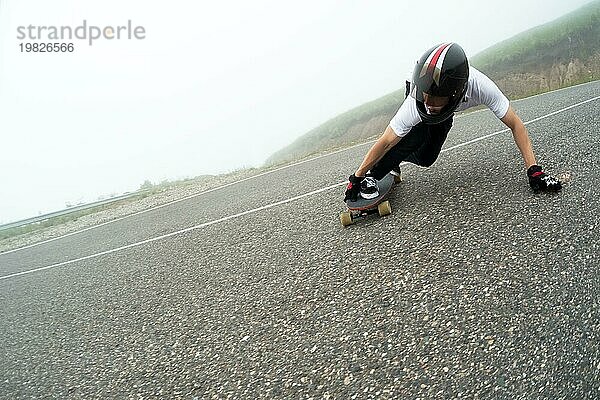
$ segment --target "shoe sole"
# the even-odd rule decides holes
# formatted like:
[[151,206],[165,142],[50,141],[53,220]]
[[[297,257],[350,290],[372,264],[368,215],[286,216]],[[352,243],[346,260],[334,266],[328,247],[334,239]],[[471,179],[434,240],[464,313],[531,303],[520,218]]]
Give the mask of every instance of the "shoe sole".
[[375,198],[379,196],[379,193],[377,192],[373,194],[366,194],[360,193],[360,196],[364,199],[369,200]]

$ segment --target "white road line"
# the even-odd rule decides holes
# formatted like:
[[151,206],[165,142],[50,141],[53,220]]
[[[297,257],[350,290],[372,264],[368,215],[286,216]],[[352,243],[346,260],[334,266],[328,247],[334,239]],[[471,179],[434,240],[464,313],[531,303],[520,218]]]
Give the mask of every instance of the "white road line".
[[[109,254],[167,238],[180,234],[199,229],[271,208],[317,194],[346,184],[346,182],[339,182],[339,183],[319,189],[291,198],[280,201],[215,220],[160,236],[113,249],[79,258],[51,265],[4,276],[0,276],[0,280],[5,280],[19,276],[54,268],[74,263],[80,261],[86,260]],[[600,99],[600,95],[592,98],[525,122],[526,125],[536,122],[593,101]],[[443,152],[447,152],[509,131],[509,129],[503,129],[451,147],[444,149]],[[206,193],[241,182],[254,178],[250,177],[236,182],[232,183],[204,192]],[[315,159],[306,160],[277,169],[279,170],[304,163]],[[332,153],[328,153],[327,155],[335,154],[348,149],[343,149]],[[253,176],[256,177],[277,171],[273,170],[259,175]],[[187,197],[190,198],[200,195],[199,194]],[[164,207],[164,205],[156,208]]]
[[[526,122],[524,122],[524,125],[527,125],[563,112],[590,102],[600,99],[600,95],[595,97],[550,113]],[[452,150],[492,137],[497,135],[503,133],[510,131],[511,130],[507,128],[502,130],[491,133],[477,138],[442,150],[444,152]]]
[[316,190],[291,198],[272,203],[255,209],[249,210],[208,222],[204,223],[181,230],[142,241],[94,254],[63,262],[8,275],[0,277],[0,280],[8,279],[19,276],[67,265],[77,262],[90,259],[143,245],[149,243],[157,241],[177,235],[206,227],[247,215],[288,203],[323,192],[327,191],[331,189],[345,184],[345,182],[340,183]]
[[32,244],[0,253],[0,256],[19,251],[44,244],[81,233],[135,216],[159,209],[187,200],[216,191],[253,179],[306,163],[325,157],[349,150],[369,143],[371,142],[365,142],[318,156],[274,169],[233,182],[226,184],[201,192],[166,203],[161,205],[146,209],[96,225],[43,241],[34,243]]
[[[95,225],[53,238],[38,242],[18,248],[10,250],[4,252],[0,252],[0,256],[34,247],[91,230],[135,216],[165,207],[219,190],[253,179],[257,178],[289,168],[303,164],[346,151],[375,142],[375,139],[345,148],[323,154],[318,156],[280,167],[267,171],[201,192],[178,199],[161,205],[146,209]],[[590,84],[589,82],[548,92],[517,100],[514,102],[518,102],[535,97],[542,96],[576,87]],[[585,103],[591,101],[598,99],[597,97],[555,112],[558,113]],[[487,110],[488,109],[477,110],[477,111],[458,116],[461,117],[466,117],[478,112]],[[528,122],[524,124],[531,123],[554,114],[549,114]],[[480,140],[505,131],[503,131],[484,136]],[[467,141],[464,145],[472,143]],[[447,150],[453,149],[449,147]]]

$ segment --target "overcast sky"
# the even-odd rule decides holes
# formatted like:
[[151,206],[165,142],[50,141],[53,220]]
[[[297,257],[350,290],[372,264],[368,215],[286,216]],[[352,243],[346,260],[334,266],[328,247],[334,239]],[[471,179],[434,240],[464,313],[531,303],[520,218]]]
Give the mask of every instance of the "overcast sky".
[[[0,224],[64,208],[66,203],[89,202],[103,196],[136,190],[147,179],[154,183],[260,165],[268,156],[319,124],[351,108],[401,88],[415,60],[428,48],[442,41],[457,41],[470,56],[519,32],[554,19],[589,2],[585,0],[425,1],[421,2],[308,0],[302,1],[244,1],[52,0],[0,0]],[[82,26],[84,19],[88,26],[115,28],[106,31],[108,36],[129,22],[144,29],[144,39],[98,39],[90,46],[87,40],[62,40],[55,43],[75,43],[73,53],[21,53],[20,45],[37,41],[18,39],[19,26]]]

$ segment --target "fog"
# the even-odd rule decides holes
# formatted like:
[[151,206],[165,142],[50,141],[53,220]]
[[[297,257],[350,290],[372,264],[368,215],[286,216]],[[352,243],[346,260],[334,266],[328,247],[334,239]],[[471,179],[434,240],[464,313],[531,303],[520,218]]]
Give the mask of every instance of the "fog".
[[[261,165],[267,157],[310,129],[344,111],[401,88],[414,63],[423,51],[439,42],[452,41],[461,44],[469,56],[522,31],[554,19],[585,4],[588,0],[564,0],[487,2],[475,1],[450,2],[350,1],[150,1],[0,0],[0,224],[64,208],[66,203],[91,202],[102,196],[137,190],[146,179],[155,183],[206,174],[214,174]],[[45,53],[22,51],[24,45],[43,42],[73,44],[73,51]],[[55,35],[75,30],[85,22],[86,38],[57,39]]]

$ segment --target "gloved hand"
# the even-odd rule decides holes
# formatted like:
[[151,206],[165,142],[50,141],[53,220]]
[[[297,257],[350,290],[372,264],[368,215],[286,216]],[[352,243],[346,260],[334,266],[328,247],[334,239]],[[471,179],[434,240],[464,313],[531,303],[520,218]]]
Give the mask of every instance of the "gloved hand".
[[545,173],[539,165],[533,165],[527,169],[527,173],[529,181],[531,188],[535,191],[559,191],[562,187],[560,180],[552,176]]
[[348,178],[349,182],[345,192],[345,196],[344,201],[350,200],[352,201],[356,201],[360,192],[360,187],[364,177],[358,177],[353,174]]

